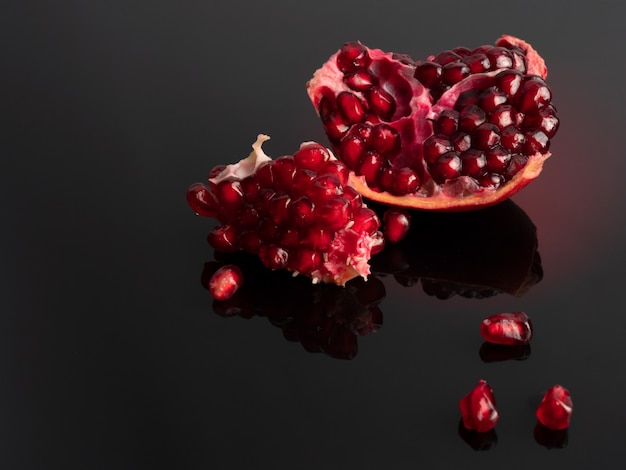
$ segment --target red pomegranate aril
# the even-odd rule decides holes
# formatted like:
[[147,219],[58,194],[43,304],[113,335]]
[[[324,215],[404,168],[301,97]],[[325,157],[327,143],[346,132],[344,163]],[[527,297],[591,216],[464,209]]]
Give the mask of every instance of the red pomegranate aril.
[[496,189],[504,183],[505,181],[503,176],[499,174],[493,173],[487,173],[487,174],[480,176],[476,178],[477,182],[483,187],[487,188]]
[[433,61],[443,66],[447,64],[452,62],[456,62],[460,60],[461,56],[455,52],[450,50],[441,52],[434,57]]
[[238,250],[239,248],[237,244],[237,228],[231,225],[222,225],[214,228],[207,234],[207,241],[215,250],[223,252],[233,252]]
[[244,231],[239,234],[238,240],[238,244],[241,249],[249,253],[258,254],[262,242],[258,234],[254,231]]
[[239,223],[242,228],[256,228],[260,218],[258,211],[251,205],[247,204],[241,209],[239,217]]
[[470,74],[470,70],[468,66],[460,61],[455,63],[449,63],[443,66],[442,73],[442,81],[448,85],[452,85],[459,82],[465,78]]
[[500,140],[500,130],[496,125],[488,123],[483,123],[474,130],[471,137],[472,146],[478,149],[487,150],[498,144]]
[[505,70],[496,75],[495,80],[496,85],[498,89],[502,91],[511,99],[516,95],[520,88],[522,84],[524,75],[520,72],[515,70]]
[[398,208],[388,208],[383,215],[383,225],[384,229],[383,233],[386,241],[392,243],[396,243],[405,238],[410,228],[410,214],[406,209]]
[[312,249],[304,247],[294,248],[290,253],[288,262],[290,270],[309,276],[315,271],[321,268],[323,261],[320,253]]
[[524,150],[527,155],[532,155],[536,153],[545,153],[549,149],[550,141],[547,135],[543,131],[539,130],[535,130],[527,133],[525,137],[525,145]]
[[324,204],[316,207],[315,211],[316,219],[323,221],[325,226],[332,230],[337,230],[347,224],[351,216],[350,201],[346,198],[335,198],[328,201]]
[[354,73],[345,77],[344,80],[348,86],[352,89],[356,91],[366,91],[374,86],[378,85],[378,80],[372,74],[365,70],[361,70]]
[[274,186],[277,190],[282,191],[286,190],[292,187],[296,167],[294,159],[291,157],[281,157],[276,159],[272,168],[272,173]]
[[341,182],[338,176],[334,174],[328,175],[323,174],[314,178],[309,186],[306,188],[308,197],[311,199],[314,204],[324,202],[342,194]]
[[259,250],[259,257],[263,264],[269,269],[275,270],[282,269],[286,267],[289,256],[288,252],[284,249],[276,245],[270,244],[268,245],[262,245]]
[[442,68],[441,64],[429,61],[424,61],[417,64],[414,75],[416,79],[420,81],[424,86],[429,88],[440,82],[442,74]]
[[352,72],[367,68],[370,62],[370,58],[366,47],[357,42],[349,42],[343,46],[337,57],[337,64],[339,69],[343,72]]
[[215,217],[217,214],[217,202],[209,188],[202,183],[198,182],[191,185],[187,191],[187,201],[189,205],[196,214],[206,217]]
[[226,300],[231,298],[241,286],[244,280],[241,270],[236,265],[225,265],[217,270],[211,277],[208,284],[208,288],[211,295],[215,300]]
[[371,150],[364,155],[356,173],[363,176],[367,182],[372,187],[377,187],[379,177],[384,165],[384,160],[378,152]]
[[322,228],[318,226],[312,225],[304,232],[303,238],[310,247],[316,250],[321,252],[329,249],[333,239],[333,235],[330,230],[326,228]]
[[509,180],[525,167],[528,162],[528,156],[521,154],[512,154],[512,156],[508,166],[503,176],[504,176],[506,180]]
[[463,58],[462,60],[469,68],[472,74],[478,73],[482,73],[489,70],[491,66],[491,63],[488,57],[484,54],[473,54]]
[[343,158],[343,161],[350,169],[355,170],[360,162],[366,150],[365,140],[357,135],[346,135],[341,141],[340,147]]
[[502,173],[507,167],[511,159],[511,153],[499,145],[497,145],[492,148],[486,151],[485,153],[488,171],[489,170],[496,173]]
[[301,147],[298,151],[294,153],[293,158],[295,164],[298,169],[307,169],[317,171],[322,168],[325,162],[329,160],[329,153],[327,149],[321,145],[312,143],[308,143],[301,146]]
[[365,92],[365,95],[370,108],[377,116],[386,121],[389,121],[395,113],[396,105],[394,98],[386,91],[379,87],[374,87]]
[[398,132],[390,126],[386,124],[380,124],[373,127],[371,137],[370,145],[382,155],[389,156],[393,156],[399,151],[401,143],[400,142],[400,138]]
[[240,182],[238,181],[233,181],[227,180],[219,183],[215,189],[215,195],[220,204],[228,209],[239,207],[243,202],[243,194]]
[[456,132],[458,128],[459,115],[457,111],[451,110],[443,110],[436,120],[433,125],[433,130],[435,134],[439,134],[449,136]]
[[519,109],[522,113],[527,114],[535,113],[549,104],[552,96],[549,88],[543,80],[539,77],[532,77],[529,79],[527,78],[522,85],[516,98]]
[[472,144],[472,139],[470,135],[463,132],[459,132],[451,136],[450,140],[453,150],[461,153],[466,151],[470,149]]
[[441,183],[449,179],[455,178],[461,175],[462,163],[458,153],[456,152],[448,152],[439,157],[432,167],[431,172],[436,180]]
[[409,194],[417,190],[420,184],[420,180],[417,174],[414,170],[404,167],[406,168],[401,168],[394,173],[394,179],[391,185],[391,192],[395,195],[402,195]]
[[343,136],[350,128],[340,113],[336,112],[333,112],[329,115],[328,119],[323,122],[325,130],[329,138],[333,141],[339,141]]
[[517,152],[521,151],[524,145],[526,138],[524,134],[514,126],[509,126],[501,131],[500,140],[500,144],[506,149],[511,152]]
[[555,430],[563,430],[569,428],[571,417],[573,410],[573,404],[569,390],[557,384],[547,390],[543,398],[536,411],[536,416],[539,422],[548,429]]
[[365,111],[363,105],[358,97],[352,93],[348,92],[343,92],[338,95],[337,100],[338,106],[348,124],[353,124],[361,122],[365,116]]
[[298,227],[305,227],[314,221],[314,204],[307,196],[301,196],[289,204],[288,212],[288,219],[294,223]]
[[485,53],[489,59],[491,63],[491,68],[495,70],[504,68],[508,69],[512,68],[514,63],[512,55],[508,49],[501,47],[493,47]]
[[459,123],[459,129],[466,132],[470,132],[480,125],[486,121],[486,117],[485,113],[482,109],[475,105],[470,105],[461,110],[460,114]]
[[515,117],[516,113],[513,107],[505,104],[497,107],[490,112],[487,117],[487,121],[497,126],[501,129],[516,124],[516,119]]
[[493,390],[485,380],[480,380],[476,386],[466,395],[460,400],[459,405],[461,412],[463,424],[466,429],[478,432],[487,432],[493,429],[499,421],[499,413],[496,407],[496,402]]
[[352,219],[354,223],[351,228],[356,231],[362,231],[368,233],[374,233],[380,226],[380,221],[378,217],[375,212],[371,209],[363,207],[354,212]]
[[476,177],[480,176],[484,173],[487,164],[485,155],[482,151],[475,149],[471,149],[461,155],[462,167],[461,174],[472,177]]
[[495,344],[514,346],[524,345],[529,343],[532,336],[532,324],[526,313],[517,311],[519,312],[509,312],[492,315],[484,319],[480,326],[480,334],[485,341]]
[[452,53],[453,52],[457,54],[462,58],[467,56],[471,54],[471,49],[468,48],[463,46],[459,46],[452,49]]
[[493,110],[501,105],[505,104],[508,100],[508,96],[503,92],[495,88],[491,88],[486,90],[480,95],[479,100],[479,105],[483,111],[488,112]]
[[448,152],[450,152],[453,148],[449,139],[443,136],[433,135],[427,139],[424,143],[424,159],[427,163],[431,164],[435,162],[440,156]]

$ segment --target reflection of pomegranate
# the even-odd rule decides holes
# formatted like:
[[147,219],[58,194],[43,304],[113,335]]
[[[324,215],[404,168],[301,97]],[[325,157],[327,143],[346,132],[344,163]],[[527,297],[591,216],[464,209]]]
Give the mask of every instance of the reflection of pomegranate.
[[547,69],[543,60],[529,44],[511,36],[502,36],[494,46],[482,46],[475,49],[458,48],[428,57],[427,61],[415,62],[406,56],[368,48],[360,43],[347,43],[318,70],[307,84],[307,90],[338,156],[356,175],[354,181],[360,193],[371,199],[397,206],[446,211],[465,210],[491,205],[508,198],[538,176],[549,153],[550,140],[558,130],[559,120],[551,103],[552,93],[545,81]]
[[215,167],[209,174],[209,186],[199,183],[192,184],[187,193],[188,203],[197,214],[217,218],[220,224],[209,233],[208,242],[218,251],[233,251],[242,250],[258,255],[265,266],[271,269],[284,269],[310,277],[315,282],[331,282],[340,285],[357,276],[367,277],[369,270],[368,261],[371,255],[382,247],[383,239],[379,231],[380,221],[374,212],[364,205],[361,197],[348,182],[348,170],[343,163],[337,161],[328,149],[316,143],[304,143],[295,154],[272,160],[261,150],[262,143],[270,138],[261,134],[253,145],[253,152],[246,158],[234,164]]
[[377,331],[382,325],[382,312],[377,305],[384,299],[386,291],[383,283],[372,275],[367,282],[360,277],[348,281],[343,287],[332,284],[313,284],[305,277],[294,277],[286,271],[268,271],[254,255],[239,253],[216,253],[217,261],[206,263],[202,275],[202,283],[206,289],[215,271],[225,264],[235,264],[241,268],[246,281],[232,297],[223,301],[214,301],[213,309],[218,315],[243,317],[264,316],[274,325],[281,328],[286,339],[299,342],[308,352],[322,352],[332,357],[343,359],[353,359],[358,351],[358,337]]
[[[543,273],[537,248],[538,244],[535,226],[522,209],[510,199],[494,206],[475,211],[449,214],[419,211],[410,211],[411,227],[405,238],[396,243],[388,243],[383,250],[371,259],[373,273],[380,275],[392,275],[401,285],[412,286],[421,281],[422,287],[427,294],[444,299],[456,295],[475,298],[489,297],[501,293],[521,296],[542,279]],[[371,204],[374,210],[384,212],[386,208]]]

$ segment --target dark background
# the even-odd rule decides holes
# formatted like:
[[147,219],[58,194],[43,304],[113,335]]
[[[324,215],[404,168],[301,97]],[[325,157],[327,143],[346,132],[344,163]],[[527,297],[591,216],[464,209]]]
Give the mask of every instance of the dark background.
[[[99,1],[8,1],[0,6],[1,307],[0,316],[0,467],[9,469],[282,468],[623,468],[626,331],[624,291],[626,242],[623,134],[625,101],[624,6],[608,2],[317,2]],[[532,42],[549,65],[549,79],[562,122],[543,175],[513,199],[536,224],[545,278],[521,298],[503,294],[483,300],[456,297],[444,301],[425,294],[419,286],[404,288],[385,277],[384,325],[379,332],[359,338],[359,354],[350,361],[307,352],[264,318],[224,318],[214,313],[209,293],[199,285],[202,266],[214,257],[204,238],[213,223],[193,216],[183,197],[188,184],[204,178],[211,166],[245,157],[259,131],[273,136],[264,148],[271,156],[292,153],[303,140],[327,141],[303,87],[308,77],[346,41],[357,39],[372,47],[406,53],[418,58],[460,45],[471,47],[492,42],[504,32]],[[524,309],[532,318],[536,333],[528,360],[485,363],[479,359],[479,323],[487,314]],[[458,434],[458,400],[482,377],[494,387],[501,414],[496,447],[476,453]],[[557,382],[570,389],[576,406],[566,447],[548,450],[533,438],[534,410],[544,390]]]

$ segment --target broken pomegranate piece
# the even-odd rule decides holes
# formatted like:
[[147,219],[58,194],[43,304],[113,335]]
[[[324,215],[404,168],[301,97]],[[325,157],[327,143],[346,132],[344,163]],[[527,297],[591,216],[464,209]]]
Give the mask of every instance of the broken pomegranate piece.
[[543,398],[536,411],[536,415],[539,422],[548,429],[555,430],[562,430],[568,428],[573,410],[573,404],[569,390],[557,384],[547,390]]
[[312,142],[304,143],[294,155],[284,156],[273,160],[264,153],[261,146],[270,137],[260,134],[249,156],[234,164],[216,167],[210,174],[209,186],[199,183],[192,184],[187,193],[187,201],[196,213],[216,218],[219,223],[208,235],[208,242],[216,251],[231,252],[243,250],[257,255],[268,269],[284,269],[310,277],[315,282],[327,282],[343,285],[350,279],[359,276],[366,278],[370,271],[368,262],[372,254],[381,250],[384,242],[380,229],[380,221],[374,212],[365,206],[361,197],[348,181],[348,168],[335,158],[327,148]]
[[210,278],[208,284],[208,288],[212,297],[217,300],[226,300],[232,297],[237,291],[243,283],[244,279],[241,270],[236,265],[225,265],[217,270]]
[[485,380],[480,380],[476,386],[466,395],[459,402],[464,428],[478,432],[487,432],[493,429],[499,420],[499,413],[496,407],[494,394],[492,389]]
[[307,83],[307,91],[337,155],[350,169],[356,186],[363,196],[389,205],[440,211],[461,211],[492,205],[511,196],[540,174],[544,162],[549,156],[550,141],[558,130],[559,120],[552,102],[552,92],[546,82],[547,69],[542,58],[527,42],[504,34],[493,46],[481,46],[475,49],[455,48],[416,62],[405,56],[369,48],[358,42],[348,42],[320,68]]
[[524,312],[519,311],[517,312],[511,312],[495,314],[484,319],[480,326],[480,333],[484,340],[491,343],[502,345],[518,346],[528,344],[532,336],[532,325],[530,319]]

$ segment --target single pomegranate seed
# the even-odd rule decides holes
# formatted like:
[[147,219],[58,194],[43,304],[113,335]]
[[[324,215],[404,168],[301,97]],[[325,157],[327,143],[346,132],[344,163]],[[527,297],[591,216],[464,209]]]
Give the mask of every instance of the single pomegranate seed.
[[274,185],[274,188],[279,191],[285,191],[292,187],[296,168],[295,162],[292,156],[282,157],[276,159],[272,168],[272,173]]
[[471,138],[473,147],[483,150],[487,150],[498,144],[500,140],[500,130],[496,125],[488,123],[483,123],[474,130]]
[[207,241],[215,250],[223,252],[233,252],[238,250],[239,248],[237,244],[237,227],[230,225],[220,225],[211,230],[207,236]]
[[297,168],[304,169],[308,169],[316,171],[320,170],[324,164],[330,157],[328,150],[323,145],[309,143],[304,145],[293,155],[293,159]]
[[479,95],[479,105],[485,112],[489,112],[493,110],[501,105],[505,104],[508,100],[508,96],[502,91],[501,91],[496,88],[489,88]]
[[382,119],[387,121],[390,120],[395,112],[396,106],[394,99],[388,92],[379,87],[374,87],[364,93],[369,104],[370,109],[378,116]]
[[553,137],[559,126],[559,120],[556,115],[556,111],[552,105],[550,105],[535,114],[524,116],[522,126],[527,129],[535,129],[543,131],[549,138]]
[[418,175],[414,170],[405,167],[398,170],[394,173],[394,177],[391,186],[386,185],[385,187],[391,187],[390,191],[395,195],[403,195],[413,193],[419,188],[420,182]]
[[211,191],[202,183],[197,182],[191,185],[187,191],[187,201],[189,205],[196,214],[206,217],[215,217],[217,214],[217,202]]
[[472,144],[472,140],[470,135],[463,132],[459,132],[451,136],[450,140],[452,145],[453,150],[461,153],[466,151],[470,149]]
[[464,428],[479,432],[487,432],[493,429],[499,420],[499,413],[497,409],[493,390],[485,380],[480,380],[476,386],[466,395],[459,402]]
[[487,117],[487,121],[497,126],[501,129],[516,124],[516,112],[512,106],[506,104],[497,107],[490,112]]
[[483,175],[476,178],[477,182],[483,187],[492,189],[496,189],[502,185],[505,181],[503,176],[499,174],[489,173],[484,175]]
[[316,207],[315,212],[317,220],[322,221],[325,226],[332,230],[337,230],[346,225],[351,217],[351,209],[350,200],[347,198],[335,198],[329,200],[322,205]]
[[480,333],[484,340],[494,344],[511,345],[511,346],[528,344],[532,336],[532,325],[530,320],[524,312],[509,312],[492,315],[483,320],[480,326]]
[[499,145],[497,145],[492,148],[486,151],[485,153],[488,171],[489,170],[496,173],[502,173],[507,167],[511,159],[511,153]]
[[528,156],[520,154],[512,154],[511,159],[503,176],[504,176],[507,181],[514,177],[528,162]]
[[431,173],[436,180],[440,183],[442,183],[447,180],[460,176],[462,167],[462,162],[457,152],[448,152],[439,157],[431,168]]
[[533,77],[529,79],[527,78],[520,88],[519,94],[516,98],[519,109],[522,113],[529,114],[535,113],[549,104],[552,96],[550,89],[540,77]]
[[540,130],[536,130],[530,132],[526,134],[525,139],[525,144],[524,153],[529,156],[534,154],[538,152],[543,154],[548,151],[550,145],[550,141],[548,137],[545,133]]
[[424,146],[423,150],[424,154],[424,159],[427,163],[431,164],[435,162],[442,155],[452,150],[452,146],[449,139],[443,136],[433,135],[424,142]]
[[516,95],[520,88],[524,77],[522,73],[518,71],[514,70],[504,70],[495,76],[495,81],[497,88],[504,92],[510,100]]
[[511,152],[518,152],[522,150],[526,138],[524,134],[514,126],[509,126],[502,130],[500,138],[500,144],[506,149]]
[[449,136],[455,133],[458,129],[459,115],[457,111],[446,109],[439,115],[433,126],[433,130],[435,134],[440,134],[444,135]]
[[243,204],[243,194],[240,182],[231,180],[224,180],[217,184],[215,191],[215,195],[220,204],[230,210],[237,208]]
[[472,74],[478,73],[482,73],[490,69],[491,63],[488,57],[484,54],[473,54],[462,58],[463,62],[468,66]]
[[357,174],[364,176],[368,184],[372,187],[378,187],[378,180],[384,164],[384,160],[378,152],[370,150],[364,156],[358,168]]
[[491,68],[495,70],[503,68],[508,69],[512,68],[514,63],[513,58],[511,52],[507,49],[503,47],[494,47],[488,50],[486,54],[489,59],[491,63]]
[[400,138],[397,130],[386,124],[379,124],[372,129],[370,145],[382,155],[387,156],[394,156],[400,149]]
[[323,174],[313,179],[310,185],[306,188],[307,194],[314,204],[321,203],[331,199],[342,194],[342,187],[340,179],[337,175],[329,175]]
[[349,75],[344,76],[344,80],[348,86],[352,89],[356,91],[366,91],[374,86],[378,85],[378,79],[369,72],[365,70],[361,70]]
[[352,72],[367,68],[370,62],[370,58],[366,47],[359,43],[353,42],[349,42],[344,45],[337,56],[337,64],[340,70],[345,73],[348,72]]
[[484,172],[487,164],[485,155],[482,151],[474,149],[470,149],[461,156],[462,165],[462,169],[461,174],[468,176],[475,177],[481,176]]
[[480,97],[480,90],[471,89],[460,94],[454,106],[454,110],[461,111],[471,105],[477,105]]
[[212,297],[217,300],[226,300],[231,298],[242,285],[244,280],[241,270],[236,265],[225,265],[217,270],[210,278],[208,288]]
[[416,79],[420,81],[425,87],[430,88],[436,84],[440,82],[442,74],[442,65],[434,62],[426,61],[424,62],[419,62],[416,67],[414,75]]
[[470,132],[480,125],[486,121],[486,117],[485,113],[482,109],[475,105],[469,105],[463,109],[460,113],[459,124],[459,129],[466,132]]
[[268,244],[270,245],[262,245],[259,251],[259,256],[263,264],[268,268],[273,270],[282,269],[286,267],[289,256],[288,252],[284,249],[276,245]]
[[461,62],[452,62],[443,66],[442,73],[442,81],[448,85],[452,85],[459,82],[465,78],[470,74],[470,68],[465,64]]
[[410,228],[410,214],[406,209],[398,208],[390,208],[385,211],[383,215],[384,233],[385,240],[391,243],[395,243],[405,238]]
[[323,121],[324,128],[329,138],[333,141],[339,141],[345,134],[350,128],[341,114],[337,112],[332,112],[325,121]]
[[536,415],[539,422],[547,428],[554,430],[562,430],[568,428],[570,424],[571,417],[573,410],[573,404],[570,392],[565,388],[560,385],[555,385],[548,389],[536,411]]
[[434,58],[434,62],[441,64],[442,66],[452,62],[460,61],[461,56],[455,52],[450,50],[448,50],[440,53]]
[[365,111],[359,98],[355,95],[349,92],[342,92],[337,97],[338,106],[346,120],[348,124],[353,124],[361,122],[365,116]]

